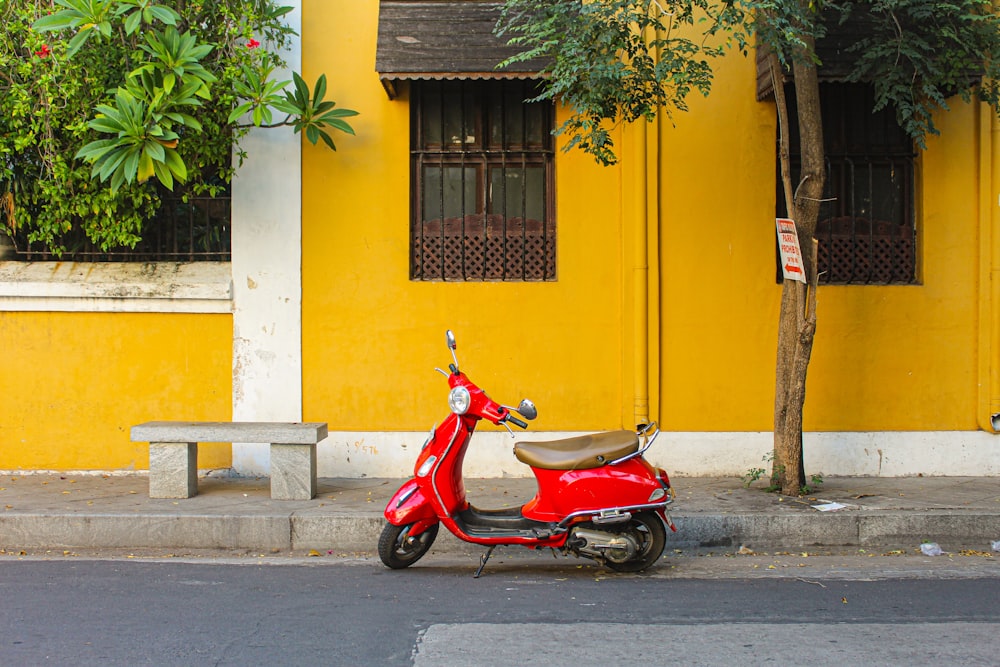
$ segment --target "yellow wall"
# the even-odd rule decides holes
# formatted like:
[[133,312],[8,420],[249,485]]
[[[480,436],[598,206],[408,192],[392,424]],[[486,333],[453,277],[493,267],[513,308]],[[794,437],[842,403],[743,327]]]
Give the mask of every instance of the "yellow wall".
[[330,78],[330,98],[361,113],[352,122],[358,136],[338,141],[337,153],[305,143],[303,161],[303,319],[304,419],[328,420],[331,430],[425,430],[445,415],[446,383],[432,368],[446,366],[450,359],[443,342],[446,328],[455,330],[462,367],[496,399],[511,403],[528,394],[539,403],[538,429],[602,428],[618,421],[621,392],[622,305],[620,204],[617,169],[600,169],[579,154],[557,158],[557,283],[417,283],[408,279],[409,171],[409,107],[405,96],[389,101],[374,70],[378,2],[305,2],[303,23],[304,65],[307,80],[325,71]]
[[[662,302],[662,416],[669,429],[685,431],[771,430],[779,287],[774,282],[774,104],[754,102],[753,61],[734,55],[720,68],[712,97],[692,104],[691,113],[677,117],[677,127],[663,129]],[[956,430],[976,428],[978,199],[977,108],[955,100],[954,110],[935,119],[943,136],[930,138],[920,161],[922,191],[917,191],[920,284],[909,286],[821,286],[818,293],[818,329],[808,378],[805,423],[806,430]]]
[[[84,470],[148,469],[148,445],[129,441],[129,427],[153,419],[229,420],[231,413],[231,354],[232,324],[230,315],[0,312],[0,349],[4,350],[0,383],[0,469]],[[231,466],[230,445],[200,446],[198,463],[200,468],[221,468]]]
[[[340,140],[338,153],[304,144],[303,307],[304,418],[330,421],[331,430],[421,430],[444,415],[445,384],[430,368],[448,363],[442,331],[456,330],[463,367],[498,399],[514,401],[526,393],[540,404],[539,430],[610,428],[629,423],[633,400],[633,332],[632,253],[639,216],[635,206],[635,128],[619,136],[623,167],[600,168],[580,152],[557,155],[558,282],[545,284],[419,284],[408,281],[409,119],[406,96],[389,101],[374,70],[378,2],[308,0],[304,7],[304,68],[308,79],[327,72],[333,99],[362,113],[353,122],[358,136]],[[774,281],[774,104],[755,102],[753,60],[735,54],[719,64],[712,96],[691,98],[691,111],[647,128],[654,140],[652,204],[660,222],[651,229],[650,410],[668,429],[682,431],[754,431],[771,429],[779,286]],[[976,429],[979,188],[976,109],[956,101],[955,110],[936,119],[944,138],[932,138],[920,161],[922,189],[918,194],[920,285],[883,287],[831,286],[819,288],[819,322],[805,412],[807,430]]]

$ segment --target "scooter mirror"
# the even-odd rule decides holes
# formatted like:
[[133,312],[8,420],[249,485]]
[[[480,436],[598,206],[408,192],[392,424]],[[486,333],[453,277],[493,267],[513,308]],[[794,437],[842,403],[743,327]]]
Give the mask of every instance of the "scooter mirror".
[[457,347],[455,336],[451,330],[446,330],[446,341],[447,345],[450,350],[455,350]]
[[537,409],[533,402],[528,399],[523,399],[520,403],[517,412],[521,414],[526,420],[534,420],[537,416]]

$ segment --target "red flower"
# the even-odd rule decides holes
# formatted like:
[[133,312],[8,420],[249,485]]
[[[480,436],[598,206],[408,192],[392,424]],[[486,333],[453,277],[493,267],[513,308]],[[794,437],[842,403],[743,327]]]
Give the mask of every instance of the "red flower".
[[35,51],[35,55],[40,57],[44,57],[49,56],[51,52],[47,44],[44,44],[39,51]]
[[260,46],[260,42],[252,38],[250,38],[246,46],[250,49],[254,49],[259,47]]

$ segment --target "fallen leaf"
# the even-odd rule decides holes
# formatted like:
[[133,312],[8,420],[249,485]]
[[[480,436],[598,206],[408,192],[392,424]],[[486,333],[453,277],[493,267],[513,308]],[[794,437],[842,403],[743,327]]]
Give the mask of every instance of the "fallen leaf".
[[842,597],[842,603],[847,605],[848,601],[846,597]]
[[959,554],[963,556],[976,556],[989,558],[993,558],[993,554],[983,551],[968,549],[964,550],[960,550]]
[[310,557],[319,557],[321,556],[320,552],[314,549],[309,551],[307,555]]

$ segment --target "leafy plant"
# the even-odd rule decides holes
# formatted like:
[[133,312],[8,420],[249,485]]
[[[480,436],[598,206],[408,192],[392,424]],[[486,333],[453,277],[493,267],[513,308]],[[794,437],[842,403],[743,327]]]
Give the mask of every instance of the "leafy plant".
[[[278,55],[294,33],[282,20],[292,9],[268,0],[11,0],[0,4],[0,172],[0,229],[46,245],[56,256],[67,249],[61,237],[70,229],[80,229],[101,249],[135,245],[143,227],[160,205],[161,191],[172,190],[185,197],[217,194],[227,187],[235,167],[247,156],[238,144],[249,128],[287,126],[334,149],[332,131],[354,132],[344,119],[357,114],[327,101],[325,75],[310,89],[297,73],[289,81],[275,81],[272,74],[285,65]],[[280,123],[271,122],[274,111],[286,115]]]
[[[745,488],[749,488],[754,483],[764,477],[767,473],[767,469],[763,467],[755,467],[749,469],[747,473],[742,476],[743,483]],[[762,463],[770,463],[774,457],[774,453],[773,450],[762,457]]]
[[570,138],[563,150],[579,147],[605,166],[618,162],[610,129],[619,123],[653,119],[657,114],[687,110],[686,98],[693,91],[708,95],[713,75],[710,60],[724,54],[724,46],[706,39],[729,22],[733,3],[715,3],[708,0],[604,0],[595,3],[576,0],[507,0],[502,11],[496,34],[508,37],[510,44],[524,46],[524,51],[499,65],[538,59],[549,64],[544,65],[545,87],[536,100],[559,99],[574,111],[555,132]]

